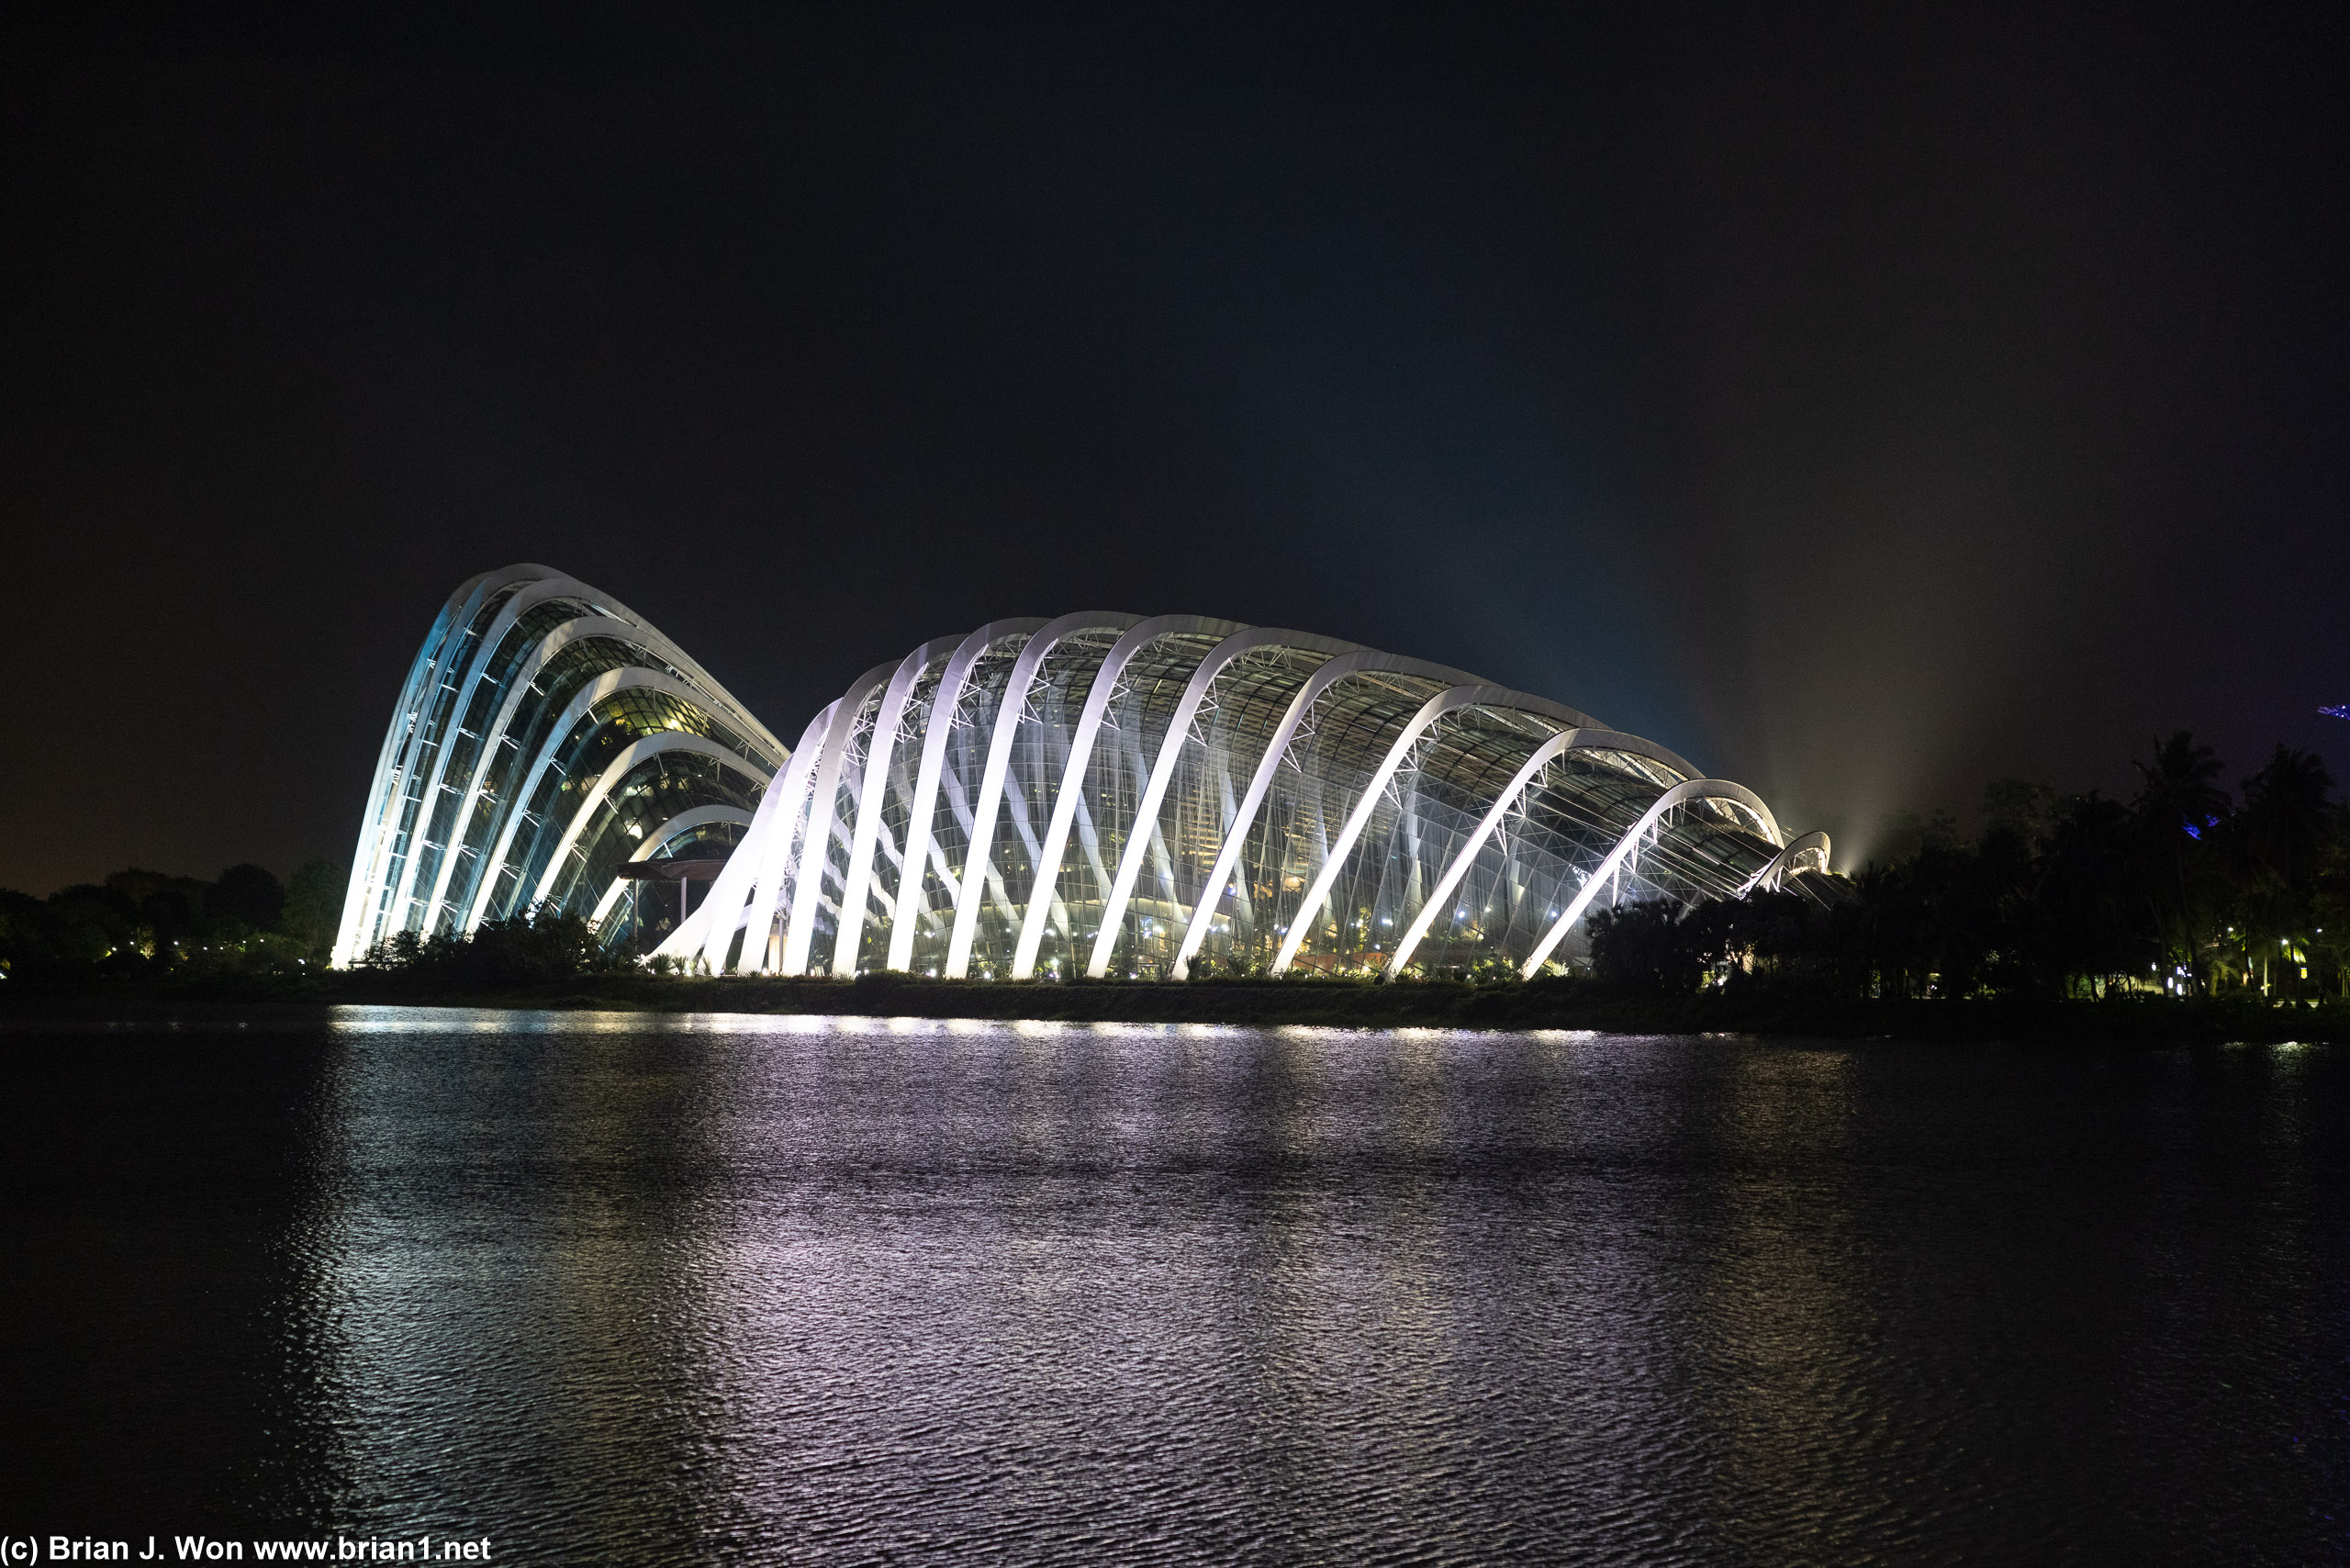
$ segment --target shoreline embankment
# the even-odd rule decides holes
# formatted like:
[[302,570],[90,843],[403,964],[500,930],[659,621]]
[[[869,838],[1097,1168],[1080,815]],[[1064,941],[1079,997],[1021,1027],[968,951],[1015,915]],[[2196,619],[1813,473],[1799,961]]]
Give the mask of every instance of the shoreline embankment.
[[2330,1042],[2350,1039],[2350,1004],[2276,1006],[2255,999],[2117,998],[2104,1001],[1845,999],[1768,990],[1705,991],[1686,998],[1628,997],[1572,980],[1487,983],[1439,980],[1385,984],[1325,980],[1068,982],[942,981],[886,975],[845,980],[590,974],[523,984],[455,987],[394,973],[351,971],[296,980],[218,977],[79,984],[15,980],[0,986],[0,1021],[154,1016],[189,1008],[207,1014],[250,1006],[400,1005],[521,1010],[718,1013],[1091,1023],[1300,1025],[1359,1028],[1563,1029],[1645,1034],[1740,1033],[1765,1036],[2104,1042],[2219,1040]]

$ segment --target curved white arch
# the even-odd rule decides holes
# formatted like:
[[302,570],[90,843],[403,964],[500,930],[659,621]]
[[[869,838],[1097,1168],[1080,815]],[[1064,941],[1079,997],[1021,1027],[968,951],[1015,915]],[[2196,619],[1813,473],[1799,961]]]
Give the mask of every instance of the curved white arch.
[[1449,713],[1478,705],[1505,705],[1516,694],[1500,688],[1467,685],[1450,688],[1430,698],[1396,735],[1324,857],[1323,865],[1299,903],[1270,972],[1278,976],[1288,969],[1309,930],[1309,916],[1327,899],[1330,889],[1351,849],[1376,810],[1381,796],[1411,749],[1430,726]]
[[1743,898],[1758,887],[1766,884],[1776,890],[1798,859],[1814,851],[1818,854],[1819,869],[1824,872],[1829,869],[1830,845],[1829,835],[1824,832],[1816,830],[1802,834],[1786,844],[1780,853],[1739,888],[1736,896]]
[[[367,819],[374,828],[356,850],[335,961],[353,957],[367,926],[408,928],[409,913],[420,905],[427,932],[438,924],[462,842],[478,802],[481,768],[502,735],[516,700],[510,696],[495,734],[476,745],[466,790],[437,855],[429,897],[420,890],[423,849],[445,782],[455,736],[490,666],[515,623],[533,607],[553,599],[576,597],[588,610],[565,625],[592,619],[627,629],[623,637],[684,677],[688,700],[721,718],[755,751],[785,756],[775,737],[685,652],[630,608],[587,583],[540,564],[521,563],[468,579],[445,605],[405,685],[380,756]],[[437,734],[430,775],[422,780],[408,853],[394,886],[385,881],[392,845],[398,835],[400,812],[394,785],[411,777],[427,727],[420,717],[431,704],[424,692],[448,692],[447,720]],[[476,640],[461,678],[450,659],[490,598],[520,582],[520,590],[506,596]],[[534,678],[543,657],[517,683],[518,695]]]
[[[923,672],[940,658],[950,657],[961,640],[948,637],[924,644],[903,660],[891,678],[877,714],[860,786],[857,814],[853,833],[831,970],[838,978],[853,978],[862,941],[873,862],[897,735],[912,690]],[[908,838],[914,837],[910,817]]]
[[1027,640],[1008,678],[1003,700],[998,708],[974,808],[972,830],[943,974],[951,979],[966,978],[984,889],[1010,754],[1038,666],[1059,641],[1083,631],[1114,630],[1124,634],[1142,618],[1113,612],[1080,612],[1049,622]]
[[330,961],[336,966],[347,963],[356,942],[361,914],[376,870],[383,836],[382,821],[390,786],[394,761],[411,729],[411,713],[428,671],[438,658],[455,621],[459,607],[487,574],[478,574],[464,582],[446,600],[405,675],[373,773],[346,886],[345,901]]
[[1114,950],[1117,935],[1147,853],[1150,835],[1192,726],[1214,681],[1239,657],[1259,647],[1286,647],[1334,656],[1363,651],[1360,644],[1284,629],[1255,628],[1240,631],[1216,645],[1193,673],[1169,723],[1146,784],[1103,913],[1087,970],[1089,978],[1103,978]]
[[660,945],[659,954],[708,964],[713,946],[722,964],[734,935],[751,917],[747,908],[755,894],[763,893],[756,927],[762,934],[755,961],[748,939],[740,963],[744,967],[764,968],[766,960],[764,935],[777,902],[776,881],[780,878],[823,734],[839,704],[834,703],[810,720],[791,757],[770,779],[754,816],[751,828],[729,857],[703,903]]
[[1765,826],[1770,843],[1779,846],[1783,842],[1780,831],[1766,804],[1744,787],[1727,780],[1691,779],[1666,790],[1623,836],[1596,867],[1521,968],[1522,978],[1532,978],[1637,844],[1671,809],[1696,799],[1728,800],[1753,811]]
[[[1010,976],[1016,980],[1032,978],[1035,956],[1051,913],[1051,890],[1057,882],[1084,779],[1102,720],[1117,682],[1128,664],[1153,642],[1172,635],[1216,635],[1226,638],[1248,629],[1231,622],[1196,616],[1168,615],[1139,622],[1114,644],[1094,678],[1071,741],[1069,757],[1038,857],[1036,874],[1015,946]],[[1145,819],[1136,817],[1137,829]]]
[[1382,969],[1386,974],[1399,974],[1502,822],[1510,807],[1550,762],[1572,750],[1606,750],[1639,755],[1671,767],[1679,759],[1637,736],[1598,728],[1574,728],[1550,737],[1537,748],[1497,798],[1476,829],[1457,851],[1423,902],[1421,909]]
[[661,691],[700,705],[705,700],[701,693],[665,672],[629,666],[605,672],[574,696],[553,724],[514,800],[487,864],[468,903],[460,932],[469,932],[478,926],[497,884],[496,868],[503,866],[532,798],[554,755],[577,722],[599,702],[620,691],[640,688]]
[[437,924],[455,867],[461,857],[460,846],[482,796],[489,761],[509,731],[514,717],[532,692],[532,684],[550,658],[573,643],[599,637],[627,644],[657,657],[662,655],[634,623],[603,616],[582,616],[567,621],[550,630],[513,675],[511,688],[492,725],[485,730],[466,792],[453,821],[451,844],[445,846],[420,928],[429,935]]
[[651,757],[671,752],[683,752],[708,756],[757,782],[764,783],[767,776],[732,749],[688,732],[667,732],[637,739],[620,752],[575,810],[525,908],[536,905],[547,897],[564,868],[565,859],[585,829],[592,813],[632,768]]
[[347,890],[343,924],[330,962],[339,967],[355,960],[370,935],[380,936],[380,923],[367,913],[378,903],[393,841],[398,834],[397,785],[413,772],[412,760],[426,726],[421,721],[430,692],[439,688],[431,677],[439,672],[487,597],[512,583],[552,573],[548,568],[524,564],[476,575],[453,593],[413,663],[387,733],[370,792],[370,803],[362,834]]
[[964,639],[951,656],[933,700],[909,816],[909,836],[896,911],[893,917],[887,968],[902,971],[910,966],[916,932],[914,912],[927,865],[934,848],[932,828],[945,753],[953,727],[953,718],[973,666],[993,644],[1016,636],[1032,636],[1049,623],[1035,618],[1017,618],[988,623]]
[[[442,789],[458,730],[484,676],[508,633],[524,611],[575,588],[582,598],[592,597],[592,591],[570,577],[556,575],[532,580],[507,598],[479,639],[464,676],[453,689],[449,724],[424,788],[415,844],[428,829]],[[421,857],[412,847],[389,908],[401,911],[415,897],[415,883]],[[435,888],[445,885],[445,872],[455,856],[456,841],[465,825],[462,813],[453,819],[450,842],[440,848],[435,873]],[[420,929],[428,935],[431,928],[431,905]],[[489,754],[485,746],[476,749],[476,766]]]
[[[693,807],[666,820],[644,836],[643,843],[627,858],[627,864],[640,863],[655,857],[665,843],[677,834],[713,822],[727,822],[747,826],[753,820],[753,813],[723,803]],[[589,916],[590,926],[601,924],[628,885],[628,879],[617,877],[601,897]]]
[[857,678],[836,704],[833,722],[828,725],[811,778],[809,820],[794,877],[794,900],[786,923],[777,972],[786,976],[802,974],[806,969],[836,811],[839,779],[846,751],[865,703],[892,679],[902,660],[876,666]]
[[1294,697],[1267,746],[1223,842],[1214,868],[1205,882],[1173,965],[1176,977],[1188,979],[1190,963],[1205,938],[1259,810],[1304,718],[1316,701],[1337,682],[1356,675],[1378,673],[1402,674],[1445,682],[1446,686],[1480,685],[1475,677],[1446,667],[1364,648],[1331,658],[1307,678]]

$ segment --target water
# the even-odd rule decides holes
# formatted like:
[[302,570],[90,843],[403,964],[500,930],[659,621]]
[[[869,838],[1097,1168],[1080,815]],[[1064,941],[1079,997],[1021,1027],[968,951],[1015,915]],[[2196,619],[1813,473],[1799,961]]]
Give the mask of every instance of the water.
[[0,1029],[0,1159],[7,1177],[0,1318],[0,1537],[172,1538],[489,1537],[495,1562],[1621,1562],[1626,1563],[2350,1561],[2350,1074],[2340,1052],[2288,1046],[2112,1051],[1700,1038],[342,1010],[328,1020]]

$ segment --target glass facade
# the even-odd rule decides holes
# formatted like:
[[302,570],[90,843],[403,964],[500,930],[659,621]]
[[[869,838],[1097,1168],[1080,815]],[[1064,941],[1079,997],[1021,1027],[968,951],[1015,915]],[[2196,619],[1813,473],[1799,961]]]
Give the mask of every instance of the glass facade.
[[[520,565],[467,581],[437,617],[402,688],[372,789],[335,958],[345,964],[397,933],[451,934],[542,905],[587,915],[608,942],[633,939],[710,969],[847,975],[876,969],[967,978],[1444,972],[1504,964],[1528,975],[1583,958],[1584,916],[1623,900],[1726,898],[1828,867],[1823,835],[1786,842],[1766,805],[1737,784],[1704,778],[1672,752],[1554,702],[1335,639],[1188,616],[1085,615],[996,622],[871,669],[786,748],[684,653],[611,597],[545,567]],[[672,884],[638,882],[625,863],[658,857],[724,862],[698,909]]]
[[641,925],[631,887],[614,872],[622,862],[668,854],[724,855],[748,827],[769,778],[789,755],[778,742],[680,649],[611,597],[544,566],[519,566],[472,579],[451,597],[411,666],[382,750],[356,854],[334,961],[346,964],[397,933],[452,934],[544,903],[592,918],[610,940],[640,929],[664,935],[677,924],[674,907]]
[[1620,901],[1729,897],[1828,866],[1823,836],[1787,843],[1765,804],[1738,784],[1704,778],[1674,754],[1547,700],[1498,689],[1470,675],[1326,638],[1191,617],[1101,615],[996,623],[875,668],[809,725],[702,906],[660,948],[712,970],[844,975],[886,969],[939,977],[1183,977],[1237,972],[1427,973],[1503,964],[1529,974],[1579,960],[1584,915]]

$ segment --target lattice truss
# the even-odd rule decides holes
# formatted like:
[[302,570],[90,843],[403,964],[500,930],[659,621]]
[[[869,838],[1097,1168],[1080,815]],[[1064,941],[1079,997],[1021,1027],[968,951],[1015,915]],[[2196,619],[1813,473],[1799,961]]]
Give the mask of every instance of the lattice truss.
[[[472,578],[448,599],[408,671],[379,756],[356,849],[333,959],[344,965],[398,933],[453,934],[543,904],[589,916],[609,937],[643,924],[621,863],[670,854],[728,855],[749,826],[770,778],[789,755],[776,738],[681,650],[612,597],[542,566],[520,565]],[[674,930],[677,910],[660,914]]]
[[1786,841],[1765,803],[1738,784],[1704,778],[1673,753],[1561,705],[1445,668],[1331,639],[1193,617],[1093,614],[996,622],[869,670],[807,727],[700,908],[661,943],[661,951],[713,970],[846,976],[878,969],[966,978],[1448,970],[1500,961],[1528,974],[1579,959],[1587,912],[1628,900],[1728,898],[1828,869],[1823,834]]

